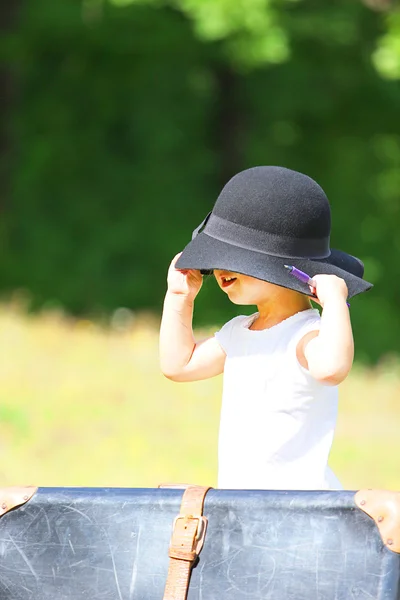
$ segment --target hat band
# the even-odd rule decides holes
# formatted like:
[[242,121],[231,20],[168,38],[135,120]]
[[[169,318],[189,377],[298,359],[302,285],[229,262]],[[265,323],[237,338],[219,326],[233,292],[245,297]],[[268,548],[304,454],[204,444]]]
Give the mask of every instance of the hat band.
[[278,235],[248,227],[229,221],[212,213],[205,219],[204,228],[199,227],[196,233],[202,232],[215,239],[226,242],[238,247],[268,255],[286,258],[300,258],[319,259],[326,258],[330,256],[329,236],[322,238],[313,239],[295,238],[286,236]]

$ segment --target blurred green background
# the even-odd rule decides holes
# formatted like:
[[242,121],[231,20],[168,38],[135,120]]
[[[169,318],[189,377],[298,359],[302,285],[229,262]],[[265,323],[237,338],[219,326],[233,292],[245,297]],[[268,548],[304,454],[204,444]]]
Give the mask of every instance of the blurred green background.
[[[362,258],[366,277],[376,285],[371,292],[352,301],[351,313],[356,342],[356,368],[342,389],[341,416],[331,462],[347,486],[400,486],[399,419],[400,283],[398,261],[400,253],[400,8],[388,0],[142,0],[16,0],[1,13],[0,248],[0,288],[3,300],[0,337],[0,436],[3,453],[3,481],[52,485],[150,485],[167,478],[215,483],[220,380],[182,386],[162,380],[157,363],[157,327],[166,286],[165,277],[169,261],[189,241],[191,232],[208,213],[224,183],[238,170],[261,164],[281,165],[307,173],[323,186],[331,202],[333,218],[332,244]],[[214,329],[239,312],[209,278],[196,304],[195,326]]]

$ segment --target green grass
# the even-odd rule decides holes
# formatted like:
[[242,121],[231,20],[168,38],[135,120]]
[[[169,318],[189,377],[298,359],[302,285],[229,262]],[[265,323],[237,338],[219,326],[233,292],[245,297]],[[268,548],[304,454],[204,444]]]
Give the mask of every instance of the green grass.
[[[28,316],[10,307],[1,307],[0,312],[0,445],[2,459],[0,485],[79,486],[111,486],[152,487],[165,482],[180,482],[216,485],[218,424],[222,383],[221,378],[190,384],[175,384],[163,378],[158,369],[158,334],[155,324],[143,318],[124,328],[103,328],[88,321],[76,321],[54,314]],[[400,488],[400,369],[394,365],[390,368],[371,371],[356,369],[341,387],[339,421],[330,463],[348,489],[367,487]]]

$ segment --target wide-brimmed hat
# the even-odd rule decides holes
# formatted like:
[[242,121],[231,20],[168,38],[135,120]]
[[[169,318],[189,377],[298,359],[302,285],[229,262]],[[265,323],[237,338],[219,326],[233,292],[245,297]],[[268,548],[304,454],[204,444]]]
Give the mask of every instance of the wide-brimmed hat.
[[312,296],[309,286],[297,280],[284,268],[284,264],[296,267],[312,277],[318,274],[334,274],[344,279],[347,285],[349,298],[370,289],[372,284],[363,280],[364,266],[361,260],[342,251],[330,248],[331,214],[329,202],[323,189],[310,177],[287,168],[271,166],[258,166],[238,173],[223,188],[211,212],[193,233],[193,238],[184,249],[176,264],[177,269],[196,269],[205,273],[218,269],[244,274]]

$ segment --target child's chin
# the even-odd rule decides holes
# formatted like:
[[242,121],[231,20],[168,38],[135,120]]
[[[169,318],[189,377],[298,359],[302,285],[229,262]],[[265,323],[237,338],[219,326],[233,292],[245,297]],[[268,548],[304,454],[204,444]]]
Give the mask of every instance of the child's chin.
[[232,296],[229,295],[229,299],[233,304],[238,305],[244,306],[253,305],[256,303],[248,300],[250,299],[248,299],[244,298],[240,296],[236,296],[236,298],[232,293]]

